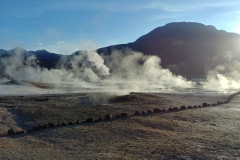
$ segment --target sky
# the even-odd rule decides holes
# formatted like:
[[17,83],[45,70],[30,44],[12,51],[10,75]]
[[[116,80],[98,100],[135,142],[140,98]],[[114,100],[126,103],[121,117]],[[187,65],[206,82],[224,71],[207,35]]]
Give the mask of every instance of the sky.
[[161,0],[156,1],[148,0],[87,0],[0,0],[0,48],[7,50],[17,47],[21,47],[27,50],[37,50],[44,49],[54,53],[65,54],[71,54],[78,50],[91,50],[112,45],[133,42],[143,35],[158,27],[163,26],[168,23],[175,22],[198,22],[207,25],[213,25],[219,30],[223,30],[230,32],[240,33],[240,1],[236,0],[203,0],[199,1],[195,0]]

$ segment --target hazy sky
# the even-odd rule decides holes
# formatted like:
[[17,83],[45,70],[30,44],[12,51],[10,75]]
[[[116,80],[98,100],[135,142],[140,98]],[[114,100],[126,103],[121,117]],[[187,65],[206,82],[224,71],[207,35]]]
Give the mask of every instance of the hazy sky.
[[179,22],[183,21],[192,22],[198,22],[207,25],[213,25],[218,29],[240,33],[240,0],[203,0],[199,1],[195,0],[169,0],[163,1],[139,0],[83,0],[0,0],[0,48],[8,50],[18,46],[30,50],[45,49],[49,51],[64,54],[70,54],[77,50],[86,49],[90,50],[111,45],[132,42],[141,36],[149,32],[155,28],[171,22]]

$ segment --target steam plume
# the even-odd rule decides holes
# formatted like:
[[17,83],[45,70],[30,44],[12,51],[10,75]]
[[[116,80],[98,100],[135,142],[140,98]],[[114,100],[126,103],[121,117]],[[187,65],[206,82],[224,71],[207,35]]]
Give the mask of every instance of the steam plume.
[[217,66],[214,70],[210,71],[207,78],[207,82],[205,86],[203,87],[206,89],[223,91],[230,90],[235,90],[240,89],[240,69],[239,71],[240,66],[240,62],[233,60],[235,61],[230,61],[226,64],[221,65]]
[[50,83],[55,85],[57,90],[72,89],[76,92],[80,92],[84,90],[99,92],[105,91],[112,92],[122,92],[147,91],[160,91],[159,89],[191,85],[183,77],[174,75],[167,69],[163,69],[160,64],[162,60],[156,56],[146,56],[139,52],[135,52],[128,49],[121,51],[113,51],[111,55],[104,55],[100,56],[96,51],[79,51],[70,56],[63,56],[58,63],[58,68],[49,70],[46,68],[41,68],[38,64],[38,60],[33,56],[26,56],[22,53],[18,53],[10,57],[6,57],[1,59],[2,68],[6,74],[17,80],[21,81]]

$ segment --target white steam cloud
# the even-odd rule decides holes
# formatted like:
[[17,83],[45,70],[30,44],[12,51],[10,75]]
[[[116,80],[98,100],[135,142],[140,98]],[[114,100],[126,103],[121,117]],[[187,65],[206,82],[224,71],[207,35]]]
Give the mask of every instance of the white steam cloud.
[[[13,56],[4,58],[1,59],[1,62],[5,69],[5,73],[13,78],[17,80],[33,81],[37,82],[52,83],[58,84],[64,82],[72,82],[76,80],[82,80],[95,81],[99,79],[97,75],[109,75],[109,68],[104,65],[104,62],[100,55],[95,52],[90,52],[84,51],[77,55],[73,55],[68,61],[64,56],[59,63],[60,69],[53,69],[49,70],[46,68],[42,68],[36,63],[38,62],[35,56],[25,57],[22,53],[18,53]],[[72,69],[67,69],[65,66],[70,65]]]
[[[120,50],[113,51],[110,55],[99,54],[94,51],[79,51],[69,56],[63,56],[58,63],[57,68],[49,70],[50,69],[39,67],[37,57],[31,55],[27,56],[21,50],[17,50],[16,53],[9,57],[0,58],[0,73],[7,75],[21,84],[22,85],[0,85],[0,95],[13,94],[34,94],[55,93],[78,92],[117,92],[120,94],[125,94],[131,92],[156,92],[173,91],[192,88],[196,86],[182,77],[172,74],[170,70],[161,68],[161,60],[159,57],[155,56],[144,55],[143,53],[132,51],[129,49]],[[240,67],[240,62],[233,58],[231,54],[224,55],[224,56],[213,59],[213,61],[218,61],[219,59],[226,60],[222,65],[217,66],[214,70],[210,71],[202,88],[205,90],[227,92],[240,89]],[[39,85],[47,85],[47,87],[39,87]],[[2,80],[1,84],[7,79]]]
[[[71,91],[76,92],[90,91],[99,92],[121,92],[123,93],[141,91],[146,91],[150,92],[153,91],[158,92],[162,89],[168,89],[174,87],[181,87],[189,85],[191,84],[182,77],[173,75],[168,69],[163,69],[160,64],[161,62],[160,58],[156,56],[146,56],[139,52],[134,52],[128,49],[121,51],[113,51],[111,55],[104,55],[100,56],[96,51],[80,51],[70,56],[63,56],[58,63],[58,68],[49,70],[46,68],[41,68],[38,64],[38,60],[33,56],[25,57],[21,52],[9,57],[2,58],[0,62],[2,66],[1,69],[8,75],[14,79],[23,82],[34,82],[49,83],[55,87],[55,92]],[[7,90],[6,86],[0,85],[1,94]],[[11,87],[11,89],[18,88],[18,92],[21,92],[21,86]],[[43,89],[39,90],[35,93],[41,93],[47,90]],[[23,93],[27,93],[26,88],[25,88]],[[32,88],[28,85],[30,91]]]
[[236,90],[240,89],[240,69],[239,71],[240,66],[240,62],[235,60],[233,62],[232,60],[225,64],[217,66],[214,70],[210,71],[207,77],[207,82],[205,86],[203,87],[207,90],[216,90],[221,91],[232,90]]
[[139,89],[138,91],[141,91],[141,88],[144,86],[150,90],[155,88],[171,87],[175,86],[176,87],[180,86],[189,85],[189,81],[188,83],[183,77],[174,75],[167,69],[163,69],[160,64],[161,63],[161,59],[159,57],[155,56],[146,56],[139,52],[135,52],[128,49],[126,49],[122,51],[113,51],[111,55],[107,56],[103,56],[106,61],[107,66],[112,69],[111,70],[111,81],[128,82],[132,84],[138,85]]

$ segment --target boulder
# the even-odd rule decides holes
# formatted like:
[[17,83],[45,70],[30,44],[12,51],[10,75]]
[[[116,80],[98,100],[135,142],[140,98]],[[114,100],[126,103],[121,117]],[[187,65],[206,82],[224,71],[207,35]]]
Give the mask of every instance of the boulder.
[[220,105],[223,103],[219,101],[218,100],[217,104]]
[[74,123],[70,121],[68,124],[69,125],[73,125]]
[[142,114],[146,114],[146,112],[144,111],[142,111]]
[[135,115],[140,115],[140,112],[139,111],[135,111]]
[[27,132],[28,133],[32,132],[32,130],[30,129],[28,129]]
[[167,110],[170,112],[174,111],[173,110],[171,107]]
[[43,126],[42,125],[38,125],[38,130],[43,129]]
[[155,108],[154,107],[153,112],[158,113],[162,112],[161,111],[159,108]]
[[127,116],[127,113],[121,113],[121,117]]
[[37,131],[38,129],[38,127],[34,126],[36,127],[32,127],[32,131]]
[[152,113],[152,111],[151,110],[147,110],[147,113]]
[[99,118],[95,121],[101,122],[99,121],[103,121],[103,119],[102,118]]
[[188,109],[193,109],[193,107],[192,106],[188,106]]
[[94,118],[89,118],[85,121],[88,122],[94,122]]
[[115,116],[115,118],[120,118],[122,116],[118,114],[118,115]]
[[8,130],[7,133],[9,135],[13,135],[17,133],[19,131],[17,129],[13,128],[12,128]]
[[198,108],[195,104],[193,107],[194,108]]
[[21,131],[19,131],[15,134],[21,134],[25,133],[22,129]]
[[106,120],[111,120],[112,119],[112,115],[110,114],[106,114],[105,117]]
[[49,123],[48,125],[50,128],[55,127],[55,124],[53,123]]
[[201,108],[203,106],[199,105],[198,104],[198,108]]
[[179,110],[178,107],[173,107],[172,110],[174,111],[178,111]]
[[226,104],[229,103],[229,102],[230,101],[226,100],[222,103]]
[[180,108],[181,110],[185,110],[186,108],[186,106],[181,106]]
[[207,107],[209,105],[206,103],[202,103],[202,107]]
[[44,129],[48,127],[48,126],[49,125],[45,124],[41,127]]

